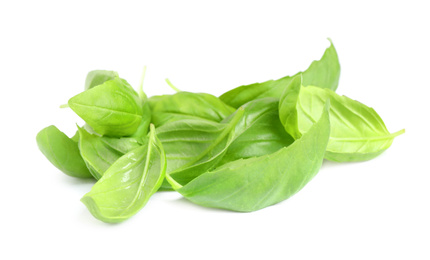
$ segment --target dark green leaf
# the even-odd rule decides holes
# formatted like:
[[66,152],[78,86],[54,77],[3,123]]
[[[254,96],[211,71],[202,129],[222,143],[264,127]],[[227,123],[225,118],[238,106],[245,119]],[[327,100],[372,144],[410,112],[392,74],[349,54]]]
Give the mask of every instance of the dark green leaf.
[[[294,140],[285,130],[279,119],[278,108],[278,99],[274,98],[264,98],[255,100],[249,102],[243,106],[244,110],[244,115],[233,130],[233,140],[229,147],[220,164],[224,164],[228,162],[243,158],[247,158],[260,156],[273,153],[284,147],[288,146],[293,143]],[[222,121],[228,123],[235,114],[234,114]]]

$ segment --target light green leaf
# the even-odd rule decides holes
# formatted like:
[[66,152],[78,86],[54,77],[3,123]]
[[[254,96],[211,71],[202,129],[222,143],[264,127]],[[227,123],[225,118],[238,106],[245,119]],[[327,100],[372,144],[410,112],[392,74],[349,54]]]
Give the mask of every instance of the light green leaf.
[[[167,164],[167,172],[176,178],[180,182],[185,184],[197,176],[218,164],[227,150],[232,141],[233,135],[232,130],[243,115],[243,109],[239,109],[235,116],[231,119],[229,123],[218,123],[205,120],[185,119],[167,123],[157,129],[157,134],[166,152]],[[163,184],[163,188],[167,188]]]
[[51,163],[57,168],[69,176],[81,178],[91,178],[92,176],[87,168],[85,163],[80,154],[78,147],[78,144],[75,140],[80,137],[76,133],[74,137],[70,138],[62,132],[56,126],[51,125],[41,130],[36,137],[37,144],[40,150]]
[[330,124],[328,114],[328,107],[326,107],[318,121],[299,139],[289,146],[281,149],[272,154],[234,161],[199,176],[184,186],[177,182],[173,176],[167,175],[166,177],[173,187],[187,199],[197,204],[204,206],[246,212],[258,210],[282,201],[290,197],[303,188],[318,172],[322,163],[330,132]]
[[377,156],[390,147],[395,137],[404,132],[404,130],[391,134],[387,129],[383,121],[374,109],[347,97],[341,96],[330,90],[311,86],[305,87],[301,86],[300,76],[297,76],[282,95],[279,108],[280,118],[284,126],[286,131],[296,138],[298,138],[312,126],[316,120],[319,111],[324,106],[327,99],[331,100],[330,112],[331,132],[325,158],[334,161],[360,161],[372,159]]
[[204,93],[192,93],[182,91],[172,95],[156,96],[149,98],[149,103],[152,113],[152,123],[157,127],[158,127],[168,122],[184,119],[201,119],[219,122],[235,111],[235,109],[225,104],[218,98],[212,95]]
[[141,123],[143,116],[149,116],[143,114],[142,102],[138,95],[126,81],[120,78],[116,78],[85,91],[71,98],[68,103],[71,109],[77,114],[100,135],[114,136],[118,137],[127,136],[134,134]]
[[93,70],[88,73],[86,79],[85,84],[85,88],[83,89],[87,90],[94,87],[102,84],[107,81],[112,80],[118,77],[118,73],[114,71],[100,70]]
[[141,145],[135,138],[127,137],[120,138],[112,137],[100,136],[88,133],[85,129],[79,128],[79,133],[80,137],[79,146],[80,153],[92,175],[93,175],[96,180],[100,179],[108,168],[118,159],[125,154]]
[[164,178],[166,170],[166,163],[165,154],[161,143],[156,136],[154,127],[152,126],[150,131],[149,138],[146,144],[137,148],[126,154],[119,159],[108,169],[104,175],[93,187],[90,192],[83,196],[81,200],[87,207],[94,217],[104,222],[113,223],[121,222],[133,216],[146,204],[149,199],[159,188]]

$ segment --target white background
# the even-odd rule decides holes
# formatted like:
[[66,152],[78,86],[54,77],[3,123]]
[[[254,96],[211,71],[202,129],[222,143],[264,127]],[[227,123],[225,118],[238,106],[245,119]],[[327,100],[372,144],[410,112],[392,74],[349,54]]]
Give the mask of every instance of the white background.
[[[1,141],[1,170],[0,259],[379,259],[430,259],[430,240],[429,99],[430,59],[429,8],[424,1],[137,1],[40,1],[2,1],[0,5]],[[52,123],[71,136],[80,120],[69,109],[58,109],[72,96],[82,91],[86,73],[94,69],[115,70],[137,88],[143,65],[148,66],[144,89],[148,95],[173,93],[164,81],[167,76],[179,89],[218,95],[236,86],[279,78],[306,69],[312,60],[319,59],[328,45],[327,36],[332,39],[338,52],[342,69],[338,92],[375,108],[392,133],[405,127],[407,133],[395,139],[391,148],[379,157],[367,162],[342,164],[325,162],[318,175],[301,191],[287,201],[253,213],[238,213],[203,208],[190,203],[174,192],[157,193],[135,217],[121,224],[109,225],[94,219],[79,200],[95,182],[77,180],[63,174],[49,163],[38,150],[35,140],[38,131]]]

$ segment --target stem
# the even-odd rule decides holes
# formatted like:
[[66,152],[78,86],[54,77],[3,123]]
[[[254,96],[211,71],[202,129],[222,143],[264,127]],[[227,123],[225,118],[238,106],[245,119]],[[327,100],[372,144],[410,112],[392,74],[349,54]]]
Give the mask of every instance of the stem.
[[60,105],[60,108],[69,108],[69,106],[66,102],[66,104]]
[[180,90],[173,85],[167,77],[165,80],[168,85],[174,90],[177,92],[181,92],[181,90]]
[[166,173],[165,177],[174,190],[177,190],[183,187],[183,186],[174,180],[171,176],[169,176],[171,175]]
[[143,88],[144,79],[146,74],[146,70],[147,68],[148,67],[144,66],[143,71],[141,77],[139,88],[139,92],[138,93],[140,98],[144,101],[146,101],[147,97],[148,96],[144,93]]

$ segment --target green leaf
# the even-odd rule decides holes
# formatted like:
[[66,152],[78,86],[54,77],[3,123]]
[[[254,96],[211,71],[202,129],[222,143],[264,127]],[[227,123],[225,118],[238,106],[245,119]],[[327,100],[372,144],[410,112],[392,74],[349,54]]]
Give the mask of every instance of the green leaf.
[[[236,108],[252,100],[267,97],[271,97],[278,98],[289,84],[293,77],[301,73],[300,72],[291,77],[287,76],[277,80],[271,80],[264,82],[241,86],[227,92],[220,96],[220,99],[225,103]],[[338,85],[340,74],[340,66],[337,53],[330,39],[330,46],[325,51],[321,59],[316,61],[313,61],[307,70],[303,72],[303,84],[306,86],[310,85],[336,90]]]
[[112,80],[118,77],[118,73],[114,71],[100,70],[93,70],[88,73],[86,78],[85,85],[85,90],[87,90],[99,85],[100,85],[107,81]]
[[147,134],[148,134],[149,126],[151,122],[151,112],[148,101],[147,100],[145,101],[141,101],[143,102],[142,106],[143,114],[142,120],[135,133],[134,133],[130,136],[133,137],[139,140],[141,140],[145,139]]
[[[187,119],[170,122],[165,124],[157,129],[157,134],[166,152],[167,164],[167,172],[176,178],[180,182],[184,184],[195,178],[197,176],[218,164],[227,150],[232,141],[233,135],[232,130],[243,115],[243,109],[239,109],[235,116],[231,119],[229,123],[219,123],[208,121],[204,121],[193,119]],[[163,188],[167,188],[163,184]]]
[[149,98],[149,103],[152,113],[152,123],[157,127],[158,127],[168,122],[185,119],[201,119],[219,122],[235,111],[235,109],[225,104],[218,98],[212,95],[204,93],[198,93],[182,92],[182,91],[172,95],[156,96]]
[[68,103],[71,109],[77,113],[80,117],[98,133],[102,135],[122,137],[120,136],[129,136],[135,133],[141,122],[143,116],[149,116],[143,114],[142,102],[138,95],[126,81],[120,78],[116,78],[81,93],[71,98]]
[[107,170],[105,174],[81,200],[87,207],[94,217],[104,222],[113,223],[121,222],[133,216],[146,204],[149,199],[159,188],[164,178],[166,170],[166,163],[165,154],[162,145],[156,136],[154,126],[151,127],[149,138],[146,144],[131,151],[120,158]]
[[37,144],[40,150],[51,163],[57,168],[69,176],[81,178],[91,178],[92,176],[87,168],[85,163],[80,154],[76,140],[76,133],[74,137],[70,138],[62,132],[56,126],[51,125],[41,130],[36,137]]
[[184,186],[176,182],[173,176],[165,176],[175,189],[187,199],[202,206],[245,212],[255,211],[280,202],[290,197],[303,188],[317,173],[321,166],[328,141],[330,130],[330,125],[328,113],[328,107],[326,107],[318,121],[299,139],[289,146],[281,149],[272,154],[246,159],[242,159],[228,163],[212,171],[204,173]]
[[[219,164],[224,164],[228,162],[243,158],[247,158],[260,156],[273,153],[284,147],[288,146],[294,142],[294,140],[285,130],[279,119],[278,108],[278,99],[274,98],[264,98],[255,100],[249,102],[243,106],[244,110],[244,114],[233,130],[233,140],[224,156]],[[234,114],[221,121],[225,123],[230,121]]]
[[279,108],[280,118],[284,126],[286,131],[296,138],[298,138],[311,127],[316,120],[319,111],[324,106],[327,99],[331,100],[330,112],[331,132],[325,158],[334,161],[360,161],[372,159],[380,154],[388,148],[392,143],[395,137],[404,132],[404,130],[391,134],[387,129],[383,121],[374,109],[347,97],[341,96],[330,90],[311,86],[305,87],[302,86],[300,76],[297,76],[282,95]]
[[117,160],[125,154],[141,145],[135,138],[127,137],[120,138],[101,136],[88,133],[84,128],[79,128],[80,139],[79,144],[79,149],[82,157],[91,173],[96,180],[100,179],[108,168]]

